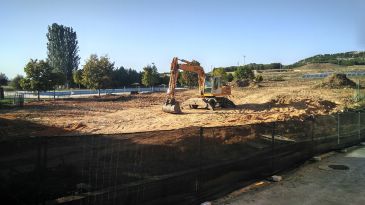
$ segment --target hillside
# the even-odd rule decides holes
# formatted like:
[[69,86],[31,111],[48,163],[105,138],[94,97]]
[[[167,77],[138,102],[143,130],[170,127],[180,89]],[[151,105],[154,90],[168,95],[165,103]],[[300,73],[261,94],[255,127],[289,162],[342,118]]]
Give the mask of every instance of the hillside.
[[358,65],[365,65],[365,52],[363,51],[352,51],[350,52],[341,53],[329,54],[321,54],[310,57],[299,61],[291,65],[288,65],[288,67],[293,68],[298,67],[309,64],[327,63],[341,65],[347,66]]
[[[342,66],[365,65],[365,51],[353,51],[349,52],[330,54],[321,54],[306,58],[290,65],[283,65],[280,63],[261,64],[251,63],[243,66],[253,70],[263,70],[280,69],[284,68],[285,69],[296,68],[300,67],[305,66],[312,68],[324,69],[327,68],[337,68]],[[225,67],[221,67],[227,72],[232,72],[236,70],[238,66],[229,66]]]

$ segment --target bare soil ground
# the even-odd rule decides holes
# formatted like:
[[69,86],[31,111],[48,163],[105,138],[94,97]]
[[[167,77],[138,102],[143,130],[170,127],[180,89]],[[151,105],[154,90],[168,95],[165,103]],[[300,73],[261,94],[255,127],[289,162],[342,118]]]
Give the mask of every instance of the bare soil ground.
[[[233,109],[219,109],[212,111],[204,109],[190,109],[183,104],[183,114],[177,115],[162,112],[161,107],[165,97],[165,93],[156,93],[132,95],[94,97],[51,101],[31,102],[26,104],[24,108],[4,109],[0,110],[0,136],[14,136],[29,135],[33,136],[101,133],[104,134],[173,129],[192,126],[214,126],[239,125],[275,121],[281,121],[291,118],[303,119],[311,115],[323,115],[340,110],[352,103],[353,89],[337,89],[315,88],[319,81],[311,80],[302,81],[297,79],[287,81],[273,82],[262,82],[260,86],[244,88],[234,88],[230,99],[238,106]],[[196,97],[197,90],[187,90],[177,92],[177,98],[181,103],[192,97]]]

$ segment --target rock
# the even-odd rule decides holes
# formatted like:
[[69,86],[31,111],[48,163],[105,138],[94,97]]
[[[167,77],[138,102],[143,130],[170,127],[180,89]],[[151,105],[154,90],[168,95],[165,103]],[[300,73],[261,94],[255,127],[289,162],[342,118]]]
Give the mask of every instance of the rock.
[[275,182],[280,182],[282,180],[282,176],[274,175],[272,177],[271,175],[271,180]]
[[313,161],[317,161],[317,162],[322,160],[321,156],[316,156],[312,158]]

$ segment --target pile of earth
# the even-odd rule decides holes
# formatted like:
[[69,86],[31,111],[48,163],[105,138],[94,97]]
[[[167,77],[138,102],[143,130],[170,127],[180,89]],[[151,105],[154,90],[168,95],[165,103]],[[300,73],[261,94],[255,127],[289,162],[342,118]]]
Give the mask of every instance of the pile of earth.
[[235,80],[231,82],[231,86],[234,87],[246,87],[250,85],[250,81],[248,80]]
[[354,88],[356,87],[356,83],[349,79],[347,77],[345,74],[341,74],[337,73],[338,74],[332,74],[332,75],[327,77],[320,85],[320,87],[333,88]]
[[327,113],[331,112],[334,108],[336,108],[337,104],[333,102],[327,100],[297,97],[288,96],[282,95],[280,95],[273,99],[269,102],[272,108],[273,107],[292,107],[296,109],[297,110],[304,110],[309,114]]

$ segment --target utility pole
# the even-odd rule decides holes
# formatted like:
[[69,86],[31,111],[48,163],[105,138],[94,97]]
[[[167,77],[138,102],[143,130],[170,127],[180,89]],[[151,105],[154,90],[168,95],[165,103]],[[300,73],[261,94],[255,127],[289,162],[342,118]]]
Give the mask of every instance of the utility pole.
[[245,65],[245,60],[246,56],[244,54],[243,56],[244,60],[244,64],[242,65]]

